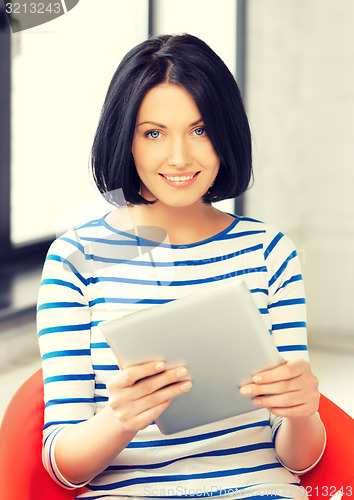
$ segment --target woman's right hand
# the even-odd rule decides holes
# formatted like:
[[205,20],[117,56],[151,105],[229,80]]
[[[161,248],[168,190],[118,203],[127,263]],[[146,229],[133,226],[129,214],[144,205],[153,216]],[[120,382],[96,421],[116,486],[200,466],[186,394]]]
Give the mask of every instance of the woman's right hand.
[[149,425],[167,408],[174,397],[191,389],[192,385],[191,380],[183,380],[188,374],[187,368],[183,366],[167,369],[164,361],[156,362],[156,361],[132,366],[120,371],[112,377],[110,379],[107,384],[107,388],[109,395],[109,400],[108,404],[115,413],[123,429],[128,432],[136,433]]

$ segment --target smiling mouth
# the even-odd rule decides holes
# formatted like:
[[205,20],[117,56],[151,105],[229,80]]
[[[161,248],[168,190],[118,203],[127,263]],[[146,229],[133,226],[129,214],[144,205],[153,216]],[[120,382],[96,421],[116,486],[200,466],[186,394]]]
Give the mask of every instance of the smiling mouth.
[[179,176],[175,176],[164,174],[158,174],[160,175],[169,181],[178,182],[184,182],[193,179],[196,175],[200,173],[199,171],[194,174],[190,175]]

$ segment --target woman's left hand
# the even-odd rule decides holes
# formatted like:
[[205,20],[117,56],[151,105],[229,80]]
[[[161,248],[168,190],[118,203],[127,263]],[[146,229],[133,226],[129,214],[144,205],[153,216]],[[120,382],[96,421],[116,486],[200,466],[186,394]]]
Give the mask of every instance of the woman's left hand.
[[243,396],[248,396],[253,398],[253,403],[259,408],[266,408],[272,413],[278,416],[287,417],[304,417],[312,415],[318,410],[320,394],[318,388],[318,380],[312,372],[310,365],[306,360],[299,359],[294,361],[287,361],[283,364],[272,369],[258,373],[253,376],[253,382],[242,386],[239,390]]

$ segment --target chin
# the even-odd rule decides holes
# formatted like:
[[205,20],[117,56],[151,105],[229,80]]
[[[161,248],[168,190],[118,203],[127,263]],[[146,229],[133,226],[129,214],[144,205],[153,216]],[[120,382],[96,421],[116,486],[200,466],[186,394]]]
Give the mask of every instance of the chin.
[[174,208],[185,208],[194,206],[204,202],[203,201],[202,197],[196,198],[190,198],[184,197],[179,199],[175,198],[174,200],[172,196],[166,199],[162,198],[161,197],[158,201],[167,207]]

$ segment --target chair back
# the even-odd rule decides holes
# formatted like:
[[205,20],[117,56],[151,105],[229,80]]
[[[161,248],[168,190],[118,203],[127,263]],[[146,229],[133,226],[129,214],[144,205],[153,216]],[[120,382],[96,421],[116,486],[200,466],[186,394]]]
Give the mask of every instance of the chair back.
[[4,415],[0,429],[0,500],[74,500],[79,490],[68,490],[61,487],[52,480],[42,464],[42,432],[44,416],[43,385],[42,370],[39,370],[23,383],[11,400]]

